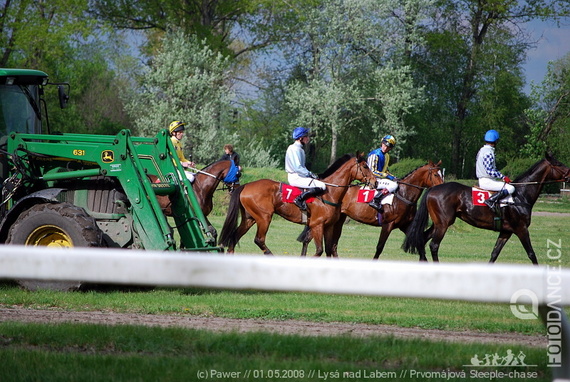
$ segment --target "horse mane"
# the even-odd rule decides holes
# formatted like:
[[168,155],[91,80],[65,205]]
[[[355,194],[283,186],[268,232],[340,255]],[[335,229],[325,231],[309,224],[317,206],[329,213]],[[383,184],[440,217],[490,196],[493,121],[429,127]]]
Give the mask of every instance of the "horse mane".
[[227,161],[225,160],[218,160],[214,161],[207,165],[202,168],[202,170],[204,170],[218,163],[218,162]]
[[355,157],[354,155],[349,154],[345,154],[345,155],[338,159],[321,174],[318,175],[320,179],[326,178],[327,177],[331,175],[335,172],[343,165],[349,160]]
[[424,166],[423,164],[422,166],[418,166],[418,167],[412,170],[407,174],[400,179],[404,179],[411,175],[411,174],[415,172],[420,168]]

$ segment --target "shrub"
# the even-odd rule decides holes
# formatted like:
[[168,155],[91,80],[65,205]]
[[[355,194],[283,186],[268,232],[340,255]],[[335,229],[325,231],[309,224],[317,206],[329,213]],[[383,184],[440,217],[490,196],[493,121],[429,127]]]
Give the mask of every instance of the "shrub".
[[396,177],[401,178],[405,176],[412,171],[419,167],[424,165],[429,161],[425,160],[412,158],[407,158],[401,160],[394,164],[390,166],[390,172],[396,176]]

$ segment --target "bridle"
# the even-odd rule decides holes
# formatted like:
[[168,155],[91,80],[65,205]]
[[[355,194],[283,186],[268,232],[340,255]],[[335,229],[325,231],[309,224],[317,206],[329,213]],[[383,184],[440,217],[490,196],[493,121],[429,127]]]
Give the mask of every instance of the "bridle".
[[[438,166],[433,166],[435,167],[430,167],[426,170],[428,170],[428,177],[432,184],[434,183],[432,180],[435,175],[434,173],[436,173],[440,171],[442,169]],[[420,186],[399,180],[398,179],[397,183],[417,188],[417,189],[424,190],[431,187],[426,187]],[[434,170],[438,170],[436,172],[432,171]]]

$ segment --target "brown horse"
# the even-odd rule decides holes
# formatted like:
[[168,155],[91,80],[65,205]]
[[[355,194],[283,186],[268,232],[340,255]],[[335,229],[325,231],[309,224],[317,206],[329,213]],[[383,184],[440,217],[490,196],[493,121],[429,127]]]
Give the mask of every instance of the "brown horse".
[[[268,255],[272,254],[264,242],[272,217],[275,213],[292,222],[299,224],[305,224],[302,211],[292,203],[286,203],[282,202],[281,183],[266,179],[262,179],[238,187],[232,194],[227,214],[218,243],[227,248],[227,253],[233,253],[236,245],[244,234],[255,224],[257,224],[257,231],[254,241],[264,254]],[[353,156],[347,154],[338,160],[325,171],[319,178],[328,185],[325,194],[308,205],[308,219],[307,223],[310,227],[317,247],[315,256],[320,256],[323,252],[322,240],[324,232],[336,222],[340,213],[340,204],[350,185],[354,180],[358,180],[366,184],[374,178],[365,160],[361,155]],[[237,224],[239,214],[241,214],[241,224]],[[325,248],[328,256],[332,248]]]
[[[570,176],[570,169],[548,154],[545,159],[539,161],[513,182],[516,187],[513,197],[514,203],[500,208],[500,220],[495,212],[487,206],[478,206],[473,204],[471,187],[452,182],[433,187],[426,192],[414,219],[408,230],[403,246],[404,250],[411,253],[418,253],[421,261],[427,261],[425,254],[425,245],[431,238],[430,249],[433,261],[437,263],[439,246],[449,226],[453,224],[457,217],[471,225],[480,228],[499,231],[499,235],[491,255],[490,262],[495,262],[504,246],[513,233],[518,237],[532,263],[538,265],[537,259],[531,244],[528,228],[531,222],[532,208],[539,196],[541,189],[545,183],[567,181]],[[429,216],[434,221],[428,230],[424,232]]]
[[[206,218],[213,209],[213,196],[218,186],[228,174],[232,166],[232,162],[228,160],[221,160],[213,163],[198,171],[195,176],[195,180],[192,185],[194,191],[201,209]],[[170,198],[168,195],[157,195],[158,201],[165,215],[169,216],[173,215]],[[217,232],[208,220],[208,228],[216,238]],[[153,183],[158,182],[158,178],[153,175],[148,175]],[[224,183],[227,188],[231,190],[235,185],[232,183]]]
[[[430,161],[425,165],[417,168],[398,181],[399,187],[395,194],[392,203],[383,207],[383,213],[379,219],[377,210],[371,207],[367,203],[357,202],[359,188],[350,188],[342,201],[341,214],[334,226],[332,237],[333,256],[338,257],[337,250],[344,223],[348,217],[361,223],[376,226],[381,226],[381,230],[374,259],[378,259],[390,234],[394,229],[399,228],[404,234],[413,219],[416,211],[416,204],[424,189],[443,183],[443,177],[440,166],[441,160],[436,164]],[[302,256],[306,255],[306,249],[311,238],[310,231],[306,228],[299,238],[303,245]]]

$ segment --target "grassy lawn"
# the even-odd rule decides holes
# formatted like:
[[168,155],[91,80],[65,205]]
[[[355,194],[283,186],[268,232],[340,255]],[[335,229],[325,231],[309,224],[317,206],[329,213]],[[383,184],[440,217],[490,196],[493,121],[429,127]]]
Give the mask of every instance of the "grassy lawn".
[[[375,376],[384,380],[490,380],[490,372],[518,373],[516,378],[501,378],[507,380],[545,381],[552,379],[544,349],[516,345],[462,344],[398,339],[390,336],[363,338],[338,337],[318,338],[287,335],[220,333],[184,329],[72,324],[29,324],[6,322],[0,324],[0,381],[190,381],[205,377],[214,380],[317,380],[352,381]],[[29,293],[7,282],[0,284],[0,308],[20,307],[69,311],[104,311],[192,316],[285,320],[305,320],[319,322],[348,322],[493,333],[517,333],[540,335],[546,332],[540,320],[520,320],[513,316],[508,305],[381,297],[324,295],[320,294],[159,288],[145,291],[91,291],[72,293],[44,291]],[[497,236],[494,232],[479,230],[458,221],[449,231],[440,248],[440,262],[487,262]],[[534,216],[530,231],[539,264],[570,267],[570,257],[563,256],[560,263],[547,257],[547,240],[561,243],[564,255],[570,243],[570,216]],[[372,259],[380,229],[351,221],[346,226],[339,244],[339,253],[342,258]],[[303,227],[276,217],[270,227],[267,244],[277,256],[298,256],[301,246],[295,239]],[[525,354],[528,367],[510,367],[476,368],[469,366],[471,358],[476,354],[481,358],[487,354],[505,355],[508,349]],[[379,261],[417,262],[417,257],[403,252],[400,248],[403,238],[401,232],[393,232]],[[497,262],[530,264],[518,239],[512,237]],[[537,204],[535,211],[569,212],[567,201],[545,200]],[[242,240],[236,252],[263,256],[253,242],[254,227]],[[219,231],[224,216],[212,215],[210,220]]]

